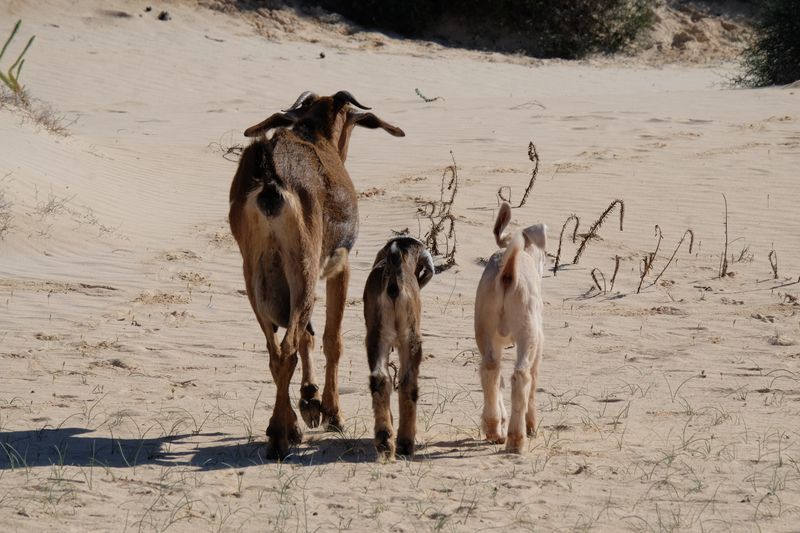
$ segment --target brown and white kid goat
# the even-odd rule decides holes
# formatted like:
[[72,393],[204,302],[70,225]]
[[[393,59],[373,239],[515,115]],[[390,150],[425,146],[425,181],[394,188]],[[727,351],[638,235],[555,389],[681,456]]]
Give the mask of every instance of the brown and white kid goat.
[[[541,282],[545,266],[546,224],[533,225],[510,235],[503,233],[511,218],[511,206],[503,202],[495,223],[494,233],[497,244],[501,249],[494,253],[486,266],[477,290],[475,306],[475,332],[477,345],[482,357],[480,370],[484,399],[482,427],[489,441],[501,444],[505,442],[507,451],[519,453],[523,452],[526,444],[526,435],[532,435],[536,428],[535,395],[538,370],[543,350],[543,340]],[[503,348],[511,343],[516,344],[517,356],[511,380],[511,415],[508,419],[500,387],[500,370]]]
[[[421,308],[420,291],[430,280],[434,274],[433,259],[423,243],[412,237],[402,236],[390,240],[378,253],[366,283],[363,297],[365,318],[367,331],[366,346],[370,371],[370,383],[375,421],[375,447],[381,460],[394,460],[395,450],[402,455],[412,456],[414,452],[416,429],[416,405],[418,397],[418,379],[422,353],[420,326]],[[388,372],[389,354],[392,348],[398,348],[400,362],[399,375],[399,423],[396,448],[393,438],[393,419],[390,407],[390,400],[393,384]]]

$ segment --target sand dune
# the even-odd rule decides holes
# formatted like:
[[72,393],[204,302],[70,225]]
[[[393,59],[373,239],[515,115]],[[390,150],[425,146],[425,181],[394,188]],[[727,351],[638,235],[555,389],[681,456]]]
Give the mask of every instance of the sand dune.
[[[541,62],[381,38],[381,46],[332,47],[322,40],[264,38],[248,20],[186,3],[167,3],[172,20],[160,22],[143,2],[50,1],[0,5],[0,36],[20,17],[26,34],[37,34],[22,76],[34,96],[64,112],[70,135],[55,136],[8,108],[0,110],[0,186],[11,226],[0,241],[0,444],[0,513],[8,531],[119,530],[548,530],[795,530],[800,509],[800,428],[799,217],[800,91],[796,88],[733,90],[725,87],[733,64],[647,66],[615,61]],[[274,397],[262,336],[243,293],[241,259],[227,227],[227,193],[236,165],[224,157],[224,148],[245,142],[241,132],[309,88],[323,94],[346,88],[408,134],[401,140],[367,129],[354,134],[347,165],[361,198],[361,231],[353,256],[340,379],[346,427],[342,435],[307,429],[303,443],[283,465],[265,461],[264,433]],[[625,201],[623,232],[614,213],[580,259],[544,279],[546,344],[538,394],[540,427],[525,456],[510,456],[479,438],[481,399],[471,313],[482,260],[495,250],[491,230],[501,185],[518,201],[530,177],[527,142],[534,141],[542,162],[529,203],[514,211],[513,224],[549,223],[549,252],[555,253],[562,224],[571,212],[579,215],[583,232],[616,197]],[[455,200],[457,264],[425,287],[418,457],[386,465],[375,464],[360,293],[375,253],[395,229],[425,236],[427,220],[418,214],[419,201],[437,199],[451,150],[460,177]],[[636,294],[642,258],[656,247],[656,223],[664,239],[640,294]],[[695,233],[693,253],[684,245],[656,285],[651,285],[688,227]],[[725,238],[723,192],[728,199],[729,277],[717,277]],[[594,267],[603,272],[609,290],[601,295],[589,275]],[[562,262],[570,263],[578,246],[565,237]],[[617,255],[622,259],[612,292],[609,286]],[[313,321],[322,325],[325,305],[321,299]],[[773,249],[777,256],[777,280],[767,258]],[[414,91],[444,99],[424,103]]]

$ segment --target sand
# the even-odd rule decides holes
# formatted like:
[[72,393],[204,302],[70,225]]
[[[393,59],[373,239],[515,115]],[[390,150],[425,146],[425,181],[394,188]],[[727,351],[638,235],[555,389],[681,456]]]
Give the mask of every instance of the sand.
[[[797,169],[800,164],[800,88],[736,90],[725,85],[736,66],[728,62],[653,64],[644,60],[536,61],[364,35],[340,36],[341,46],[330,45],[330,31],[267,39],[252,20],[186,3],[156,5],[146,14],[144,1],[12,2],[0,5],[0,36],[22,17],[21,37],[36,33],[22,76],[31,94],[62,112],[70,134],[55,136],[10,107],[0,109],[0,209],[8,226],[0,241],[0,515],[6,531],[209,530],[375,531],[570,530],[796,531],[800,509],[800,321],[798,314],[800,263]],[[263,338],[244,294],[240,255],[226,225],[228,187],[236,166],[225,148],[246,142],[240,132],[310,89],[323,94],[346,88],[408,134],[400,140],[370,129],[355,132],[347,165],[359,192],[361,221],[343,330],[346,350],[340,369],[341,402],[347,425],[341,434],[306,429],[304,441],[282,465],[264,459],[264,433],[274,398]],[[582,233],[615,198],[625,201],[623,232],[615,210],[576,265],[570,264],[578,246],[564,235],[561,270],[544,278],[546,347],[537,396],[540,425],[524,456],[509,455],[480,439],[479,419],[482,402],[471,314],[482,260],[495,250],[491,230],[502,185],[517,203],[530,177],[529,141],[541,156],[540,172],[529,201],[513,213],[513,225],[549,224],[549,251],[555,254],[562,225],[571,212],[580,216]],[[423,351],[417,458],[378,465],[372,443],[361,293],[373,256],[395,229],[425,236],[427,220],[418,214],[419,201],[436,200],[452,152],[460,177],[454,203],[458,265],[435,277],[423,292]],[[655,224],[664,238],[639,294],[641,260],[656,248]],[[691,255],[685,242],[657,284],[652,284],[688,227],[695,233]],[[723,193],[728,200],[728,276],[718,277],[725,240]],[[596,290],[590,274],[596,267],[605,276],[605,292]],[[313,315],[319,331],[325,312],[322,298]],[[427,104],[414,91],[444,98]],[[612,291],[610,284],[616,257],[621,259]],[[777,254],[777,278],[767,255]],[[155,19],[166,8],[172,20]]]

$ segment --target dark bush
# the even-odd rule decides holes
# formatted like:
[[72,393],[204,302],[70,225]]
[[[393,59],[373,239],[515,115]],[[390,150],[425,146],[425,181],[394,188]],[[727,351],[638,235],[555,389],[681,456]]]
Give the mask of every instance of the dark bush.
[[539,57],[577,58],[593,52],[616,52],[653,23],[653,0],[376,0],[301,0],[302,5],[316,5],[337,12],[366,27],[391,31],[410,37],[441,37],[456,44],[503,51],[522,52]]
[[800,80],[800,0],[763,0],[760,11],[754,26],[754,40],[744,52],[741,65],[744,72],[735,81],[741,85],[757,87],[779,84],[785,84]]
[[302,0],[301,4],[312,5],[318,5],[326,9],[340,13],[351,20],[363,26],[396,32],[408,36],[417,36],[428,29],[431,21],[437,19],[441,14],[441,0]]

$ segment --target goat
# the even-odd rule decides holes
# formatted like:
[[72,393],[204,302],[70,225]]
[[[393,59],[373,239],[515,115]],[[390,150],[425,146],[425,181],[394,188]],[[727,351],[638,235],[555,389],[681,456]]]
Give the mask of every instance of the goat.
[[[434,266],[432,256],[423,243],[411,237],[403,236],[391,239],[378,253],[366,282],[363,296],[365,321],[367,330],[366,347],[370,372],[370,383],[375,421],[375,445],[379,459],[394,460],[395,450],[402,455],[413,456],[416,430],[416,404],[418,396],[418,376],[422,353],[420,330],[421,305],[419,292],[430,280],[434,274]],[[399,404],[400,416],[396,449],[393,440],[393,426],[390,399],[393,383],[389,378],[388,367],[390,349],[398,348],[400,361],[399,378]]]
[[[314,428],[322,423],[329,429],[341,429],[338,389],[338,364],[342,350],[341,326],[349,278],[348,254],[356,240],[358,228],[357,194],[344,164],[353,127],[381,128],[394,136],[405,136],[403,131],[371,114],[353,108],[367,109],[345,90],[330,96],[321,97],[309,92],[303,92],[290,109],[274,114],[244,132],[245,136],[258,138],[244,150],[231,186],[229,222],[243,259],[243,269],[248,299],[266,338],[270,370],[277,387],[276,401],[267,430],[271,456],[284,459],[291,444],[300,444],[302,437],[289,397],[289,385],[300,353],[302,364],[300,411],[307,425]],[[321,401],[310,354],[314,344],[314,331],[310,319],[314,306],[316,280],[326,278],[326,320],[322,347],[326,358],[325,385]],[[275,337],[279,326],[287,330],[279,346]],[[267,133],[274,129],[274,134],[267,139]]]
[[[511,235],[503,233],[511,218],[511,206],[504,202],[500,209],[493,230],[496,242],[501,249],[494,253],[486,266],[477,289],[474,319],[476,342],[482,357],[480,370],[484,401],[482,417],[482,428],[489,441],[500,444],[506,443],[506,451],[521,453],[526,446],[526,435],[533,435],[536,428],[535,395],[538,370],[543,350],[543,341],[541,281],[545,267],[546,225],[538,224],[526,228]],[[500,366],[503,349],[510,341],[516,344],[517,356],[511,383],[511,415],[508,419],[500,388]]]

